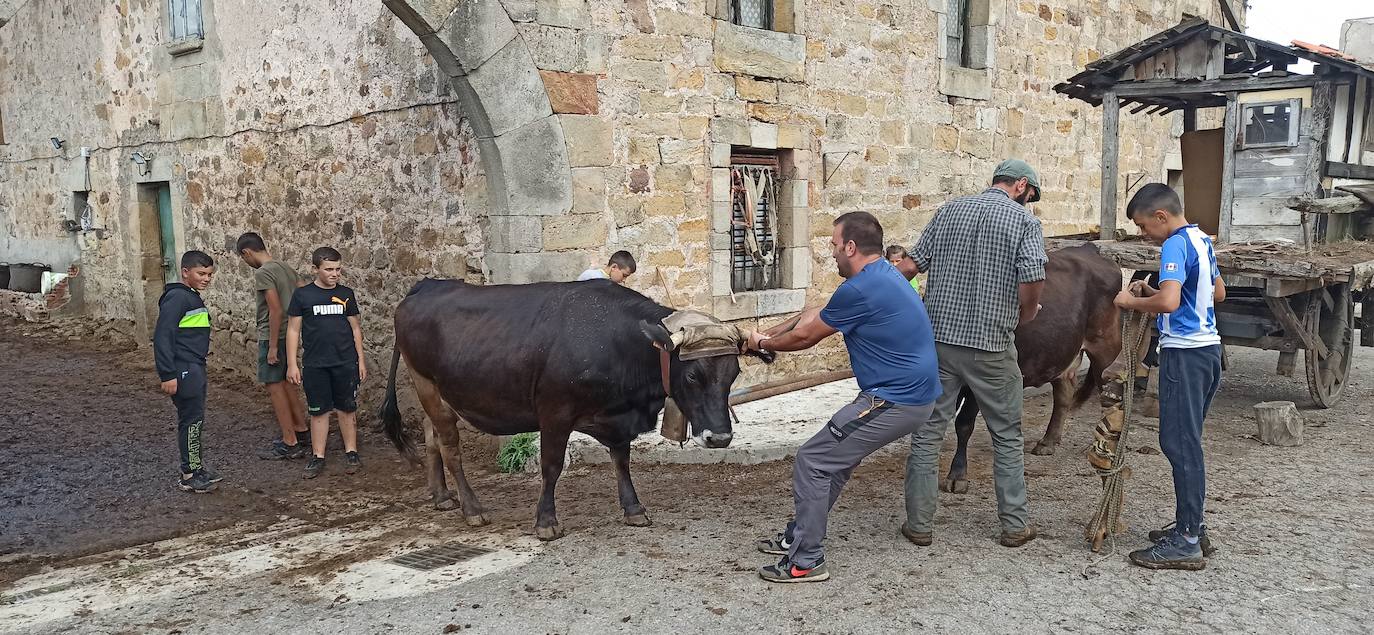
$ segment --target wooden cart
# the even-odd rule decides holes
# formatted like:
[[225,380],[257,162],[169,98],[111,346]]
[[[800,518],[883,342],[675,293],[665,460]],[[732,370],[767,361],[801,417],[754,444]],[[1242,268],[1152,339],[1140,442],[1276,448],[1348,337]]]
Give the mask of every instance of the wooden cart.
[[[1374,293],[1364,298],[1374,278],[1374,243],[1345,242],[1329,245],[1309,253],[1296,246],[1262,245],[1258,244],[1217,246],[1216,256],[1228,290],[1228,299],[1216,307],[1218,328],[1224,344],[1279,351],[1277,374],[1288,376],[1295,374],[1297,352],[1304,352],[1307,383],[1315,405],[1331,408],[1340,398],[1348,379],[1356,328],[1360,328],[1360,346],[1374,346],[1374,323],[1366,328],[1364,322],[1374,321]],[[1138,240],[1116,241],[1092,241],[1103,255],[1128,270],[1158,271],[1159,248]],[[1054,250],[1084,241],[1049,239],[1046,247]],[[1362,303],[1361,320],[1357,320],[1356,303]]]
[[[1360,302],[1371,328],[1361,330],[1360,345],[1374,346],[1374,305],[1362,303],[1374,273],[1374,243],[1363,242],[1374,219],[1374,123],[1374,68],[1332,49],[1296,44],[1291,47],[1261,40],[1193,18],[1089,65],[1082,71],[1054,90],[1103,109],[1102,183],[1099,251],[1129,270],[1156,270],[1159,249],[1138,240],[1126,240],[1117,186],[1124,185],[1127,194],[1138,182],[1118,174],[1119,111],[1157,115],[1181,111],[1183,128],[1176,168],[1168,173],[1170,184],[1182,190],[1189,219],[1215,238],[1218,264],[1228,286],[1228,300],[1217,307],[1217,323],[1225,344],[1279,351],[1278,374],[1294,375],[1298,350],[1304,353],[1309,390],[1316,405],[1329,408],[1338,401],[1347,382],[1357,325],[1355,303]],[[1199,110],[1221,114],[1221,128],[1199,129]],[[1314,64],[1308,75],[1289,71],[1301,58]],[[1051,239],[1051,248],[1070,244]]]

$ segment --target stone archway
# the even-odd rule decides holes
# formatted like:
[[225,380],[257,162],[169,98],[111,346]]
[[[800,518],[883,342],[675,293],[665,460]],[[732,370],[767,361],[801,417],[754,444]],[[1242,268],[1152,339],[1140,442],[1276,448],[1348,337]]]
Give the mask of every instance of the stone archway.
[[492,284],[566,278],[564,255],[544,253],[540,239],[544,217],[568,214],[573,202],[573,183],[563,127],[550,102],[549,95],[529,49],[518,33],[513,20],[499,0],[383,0],[384,4],[418,36],[457,92],[461,105],[478,138],[479,153],[486,176],[490,209],[487,225],[486,261]]

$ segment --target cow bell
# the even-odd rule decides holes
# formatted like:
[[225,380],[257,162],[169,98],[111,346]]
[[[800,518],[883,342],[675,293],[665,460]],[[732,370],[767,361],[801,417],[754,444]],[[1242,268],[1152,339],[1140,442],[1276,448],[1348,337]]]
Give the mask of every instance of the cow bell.
[[685,442],[688,437],[688,422],[685,414],[681,411],[672,398],[668,398],[665,402],[661,434],[664,438],[681,443]]

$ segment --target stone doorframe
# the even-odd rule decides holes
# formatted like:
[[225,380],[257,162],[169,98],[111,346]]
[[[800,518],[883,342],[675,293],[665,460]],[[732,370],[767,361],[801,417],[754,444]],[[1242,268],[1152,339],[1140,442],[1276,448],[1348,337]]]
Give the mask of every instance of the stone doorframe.
[[382,0],[385,5],[417,35],[457,93],[463,111],[478,139],[479,155],[486,175],[489,204],[486,231],[485,259],[490,283],[512,283],[564,279],[576,273],[583,259],[580,255],[543,252],[542,247],[529,244],[541,235],[544,217],[565,215],[573,206],[573,183],[563,124],[554,112],[546,88],[531,53],[509,13],[499,0]]

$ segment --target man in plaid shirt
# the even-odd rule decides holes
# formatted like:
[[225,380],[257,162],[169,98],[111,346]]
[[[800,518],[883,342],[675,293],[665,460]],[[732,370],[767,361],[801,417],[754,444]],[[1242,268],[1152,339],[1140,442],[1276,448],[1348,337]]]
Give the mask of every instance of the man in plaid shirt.
[[925,302],[934,332],[942,389],[930,420],[912,435],[906,475],[906,521],[901,531],[911,542],[923,546],[931,544],[938,496],[938,459],[945,432],[956,413],[960,393],[966,386],[974,393],[993,440],[995,486],[1001,530],[1001,544],[1016,548],[1035,538],[1037,530],[1028,523],[1021,424],[1023,388],[1014,340],[1014,329],[1034,319],[1044,281],[1046,257],[1040,222],[1024,205],[1039,200],[1041,191],[1037,173],[1022,160],[1010,159],[996,167],[991,186],[981,193],[956,199],[941,206],[910,253],[920,270],[928,274]]

